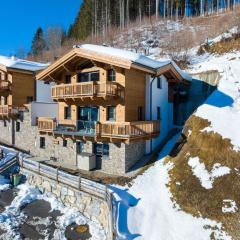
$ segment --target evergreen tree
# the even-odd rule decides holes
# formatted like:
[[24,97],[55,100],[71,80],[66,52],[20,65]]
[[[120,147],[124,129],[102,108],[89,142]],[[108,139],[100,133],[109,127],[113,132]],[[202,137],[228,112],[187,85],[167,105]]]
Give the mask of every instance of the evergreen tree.
[[31,49],[31,55],[36,56],[40,55],[43,51],[44,50],[46,49],[46,43],[44,37],[43,31],[41,27],[39,27],[36,32],[33,38]]

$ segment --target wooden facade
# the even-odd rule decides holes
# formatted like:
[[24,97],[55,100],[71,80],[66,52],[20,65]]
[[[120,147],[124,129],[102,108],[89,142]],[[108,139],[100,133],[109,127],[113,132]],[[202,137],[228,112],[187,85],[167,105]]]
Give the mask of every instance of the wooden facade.
[[2,69],[0,67],[0,77],[1,75],[0,82],[0,118],[10,118],[17,113],[20,109],[24,108],[24,105],[30,102],[35,100],[36,96],[36,88],[35,73],[28,71],[22,71],[17,69],[13,69],[9,70],[8,68]]
[[[58,135],[83,139],[89,138],[98,141],[124,141],[149,139],[157,137],[160,132],[160,121],[145,121],[146,111],[146,76],[153,74],[157,75],[166,74],[169,81],[183,81],[182,77],[174,68],[171,64],[166,65],[165,67],[157,72],[143,66],[135,65],[129,60],[110,56],[106,54],[100,54],[82,49],[74,49],[37,75],[37,79],[49,82],[52,81],[56,83],[56,86],[52,87],[52,98],[59,103],[59,113],[57,126],[61,126],[60,131],[52,131],[54,135]],[[78,130],[79,113],[83,107],[98,107],[98,117],[95,121],[94,126],[86,126],[86,128],[94,128],[94,134],[85,133]],[[92,73],[97,72],[99,77],[93,81],[79,81],[79,75],[84,75],[84,73]],[[39,131],[45,132],[43,125],[48,126],[49,121],[44,123],[44,119],[39,120]],[[111,107],[114,107],[114,119],[109,120],[109,110],[113,111]],[[109,79],[109,71],[114,71],[115,80]],[[69,112],[66,118],[66,108]],[[66,126],[68,130],[61,130]],[[48,127],[46,132],[50,132]]]

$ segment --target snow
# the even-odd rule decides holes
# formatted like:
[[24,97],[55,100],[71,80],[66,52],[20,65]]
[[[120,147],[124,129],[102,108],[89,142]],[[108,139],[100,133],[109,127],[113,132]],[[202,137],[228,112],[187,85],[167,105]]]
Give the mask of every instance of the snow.
[[226,233],[222,231],[222,227],[220,223],[207,219],[194,217],[182,211],[176,203],[172,201],[172,195],[168,187],[169,180],[169,170],[173,167],[173,163],[163,164],[164,159],[178,139],[179,135],[177,135],[165,146],[159,156],[159,161],[152,167],[143,174],[137,177],[130,188],[117,186],[111,186],[114,193],[117,218],[118,239],[129,239],[168,240],[184,240],[197,239],[195,240],[209,239],[212,232],[214,233],[216,239],[231,239]]
[[0,65],[3,65],[10,68],[20,69],[34,72],[37,71],[45,69],[50,64],[46,64],[30,61],[25,60],[14,57],[1,56],[0,54]]
[[175,62],[169,59],[160,59],[156,60],[141,54],[121,49],[110,47],[98,45],[88,44],[82,44],[84,45],[79,45],[76,47],[80,48],[98,53],[112,56],[113,57],[121,58],[127,60],[128,60],[135,64],[144,66],[153,69],[157,71],[165,66],[169,64],[171,64],[182,77],[186,80],[191,81],[192,79],[190,75],[179,68]]
[[235,201],[228,199],[224,199],[223,202],[222,212],[225,213],[233,213],[237,212],[238,208]]
[[235,52],[222,55],[209,55],[207,54],[201,57],[196,57],[192,59],[192,63],[191,72],[201,72],[213,70],[218,70],[222,77],[219,83],[218,88],[206,101],[203,105],[198,108],[195,115],[208,120],[211,125],[203,130],[208,132],[212,131],[218,133],[224,138],[230,139],[230,140],[235,150],[240,150],[240,144],[239,131],[238,131],[240,124],[240,82],[239,78],[240,74],[240,52]]
[[[15,240],[22,239],[18,231],[17,232],[18,227],[24,219],[25,216],[21,210],[22,207],[36,200],[44,200],[50,203],[52,210],[59,210],[63,215],[57,218],[57,229],[54,233],[55,239],[66,239],[64,234],[66,227],[70,224],[75,222],[78,224],[88,224],[92,238],[90,239],[98,240],[102,240],[106,239],[103,228],[99,223],[91,221],[81,214],[77,209],[71,208],[66,207],[54,197],[50,195],[43,194],[42,195],[38,189],[26,183],[20,185],[17,187],[19,191],[10,206],[6,207],[5,211],[0,214],[0,219],[1,229],[6,231],[5,236],[4,234],[0,237],[6,237],[6,239],[10,239]],[[11,186],[7,184],[10,182],[2,177],[0,179],[0,190],[6,190]],[[42,223],[47,224],[49,220],[47,217]],[[47,235],[45,239],[48,239]]]
[[230,173],[231,171],[231,169],[227,167],[221,165],[217,163],[214,164],[213,168],[210,172],[205,168],[205,164],[200,162],[199,158],[197,157],[193,157],[195,158],[190,158],[188,162],[188,165],[191,166],[193,173],[199,180],[201,184],[205,189],[209,189],[213,188],[213,184],[215,179]]

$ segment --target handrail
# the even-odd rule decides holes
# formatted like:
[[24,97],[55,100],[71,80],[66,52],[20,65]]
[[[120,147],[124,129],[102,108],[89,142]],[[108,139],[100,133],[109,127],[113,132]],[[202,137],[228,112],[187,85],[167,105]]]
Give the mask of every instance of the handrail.
[[38,124],[38,130],[41,131],[48,131],[50,132],[56,129],[57,123],[56,119],[54,118],[39,117],[37,120]]
[[115,82],[82,82],[84,83],[66,84],[62,84],[55,86],[53,86],[51,90],[53,99],[54,98],[59,98],[78,97],[99,96],[115,96],[122,97],[123,94],[121,88],[119,84]]

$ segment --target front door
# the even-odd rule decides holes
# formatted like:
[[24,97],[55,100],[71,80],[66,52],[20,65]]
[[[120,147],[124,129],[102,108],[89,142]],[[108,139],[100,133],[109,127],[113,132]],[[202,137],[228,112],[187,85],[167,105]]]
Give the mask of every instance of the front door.
[[92,107],[78,107],[78,130],[81,131],[85,131],[90,133],[94,133],[95,131],[95,125],[99,118],[99,109],[100,108],[91,106]]

